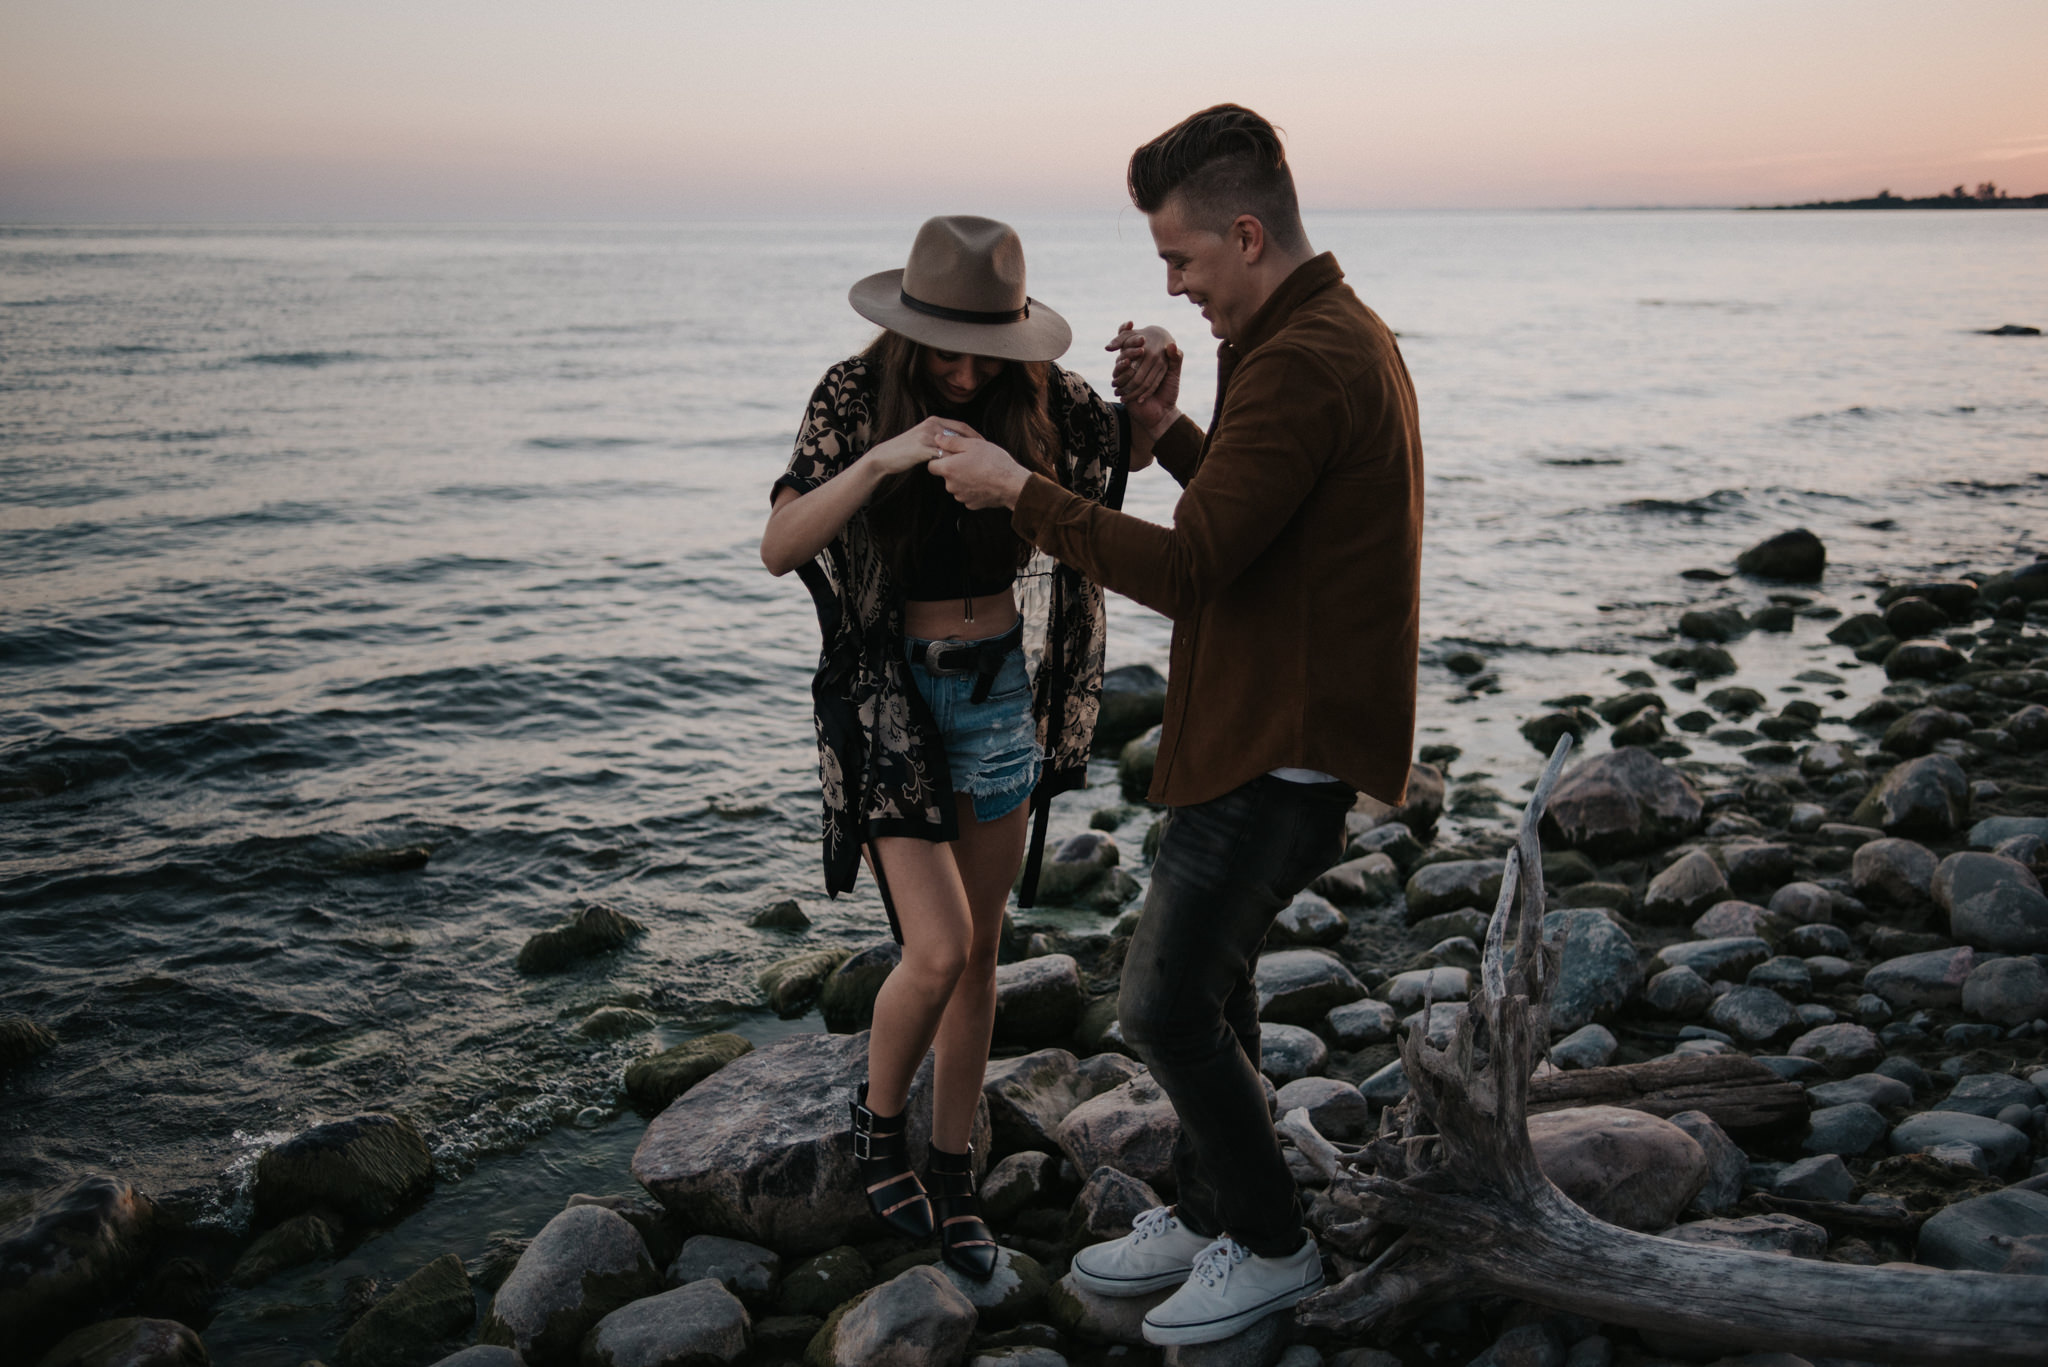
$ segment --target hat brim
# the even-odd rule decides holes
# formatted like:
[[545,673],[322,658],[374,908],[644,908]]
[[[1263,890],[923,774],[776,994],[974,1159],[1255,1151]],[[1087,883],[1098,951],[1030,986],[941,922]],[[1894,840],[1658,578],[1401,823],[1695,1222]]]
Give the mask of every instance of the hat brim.
[[1072,328],[1056,311],[1034,299],[1028,301],[1028,317],[1003,323],[963,322],[936,317],[912,309],[902,301],[903,269],[895,269],[864,277],[849,290],[849,301],[854,310],[868,320],[920,343],[946,351],[1026,362],[1052,361],[1065,353],[1072,344]]

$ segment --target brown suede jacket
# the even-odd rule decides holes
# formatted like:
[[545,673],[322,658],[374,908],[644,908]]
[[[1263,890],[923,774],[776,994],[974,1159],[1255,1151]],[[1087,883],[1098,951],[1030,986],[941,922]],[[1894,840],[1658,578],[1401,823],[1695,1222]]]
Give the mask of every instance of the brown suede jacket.
[[1381,802],[1398,803],[1405,793],[1414,733],[1424,462],[1414,390],[1393,333],[1346,285],[1334,257],[1325,252],[1298,267],[1255,313],[1240,341],[1219,347],[1218,405],[1208,434],[1184,416],[1154,444],[1158,460],[1185,488],[1167,528],[1093,504],[1034,474],[1020,495],[1012,521],[1017,532],[1066,565],[1174,619],[1168,691],[1151,800],[1176,807],[1211,800],[1278,766],[1328,771]]

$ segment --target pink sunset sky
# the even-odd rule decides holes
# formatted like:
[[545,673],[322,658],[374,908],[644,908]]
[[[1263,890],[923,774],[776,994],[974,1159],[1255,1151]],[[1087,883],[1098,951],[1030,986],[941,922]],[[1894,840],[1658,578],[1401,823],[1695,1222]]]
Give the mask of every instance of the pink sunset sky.
[[2021,193],[2048,190],[2048,2],[1846,0],[1293,2],[952,4],[575,0],[0,0],[0,221],[633,219],[893,212],[927,203],[935,186],[1003,213],[1116,209],[1129,149],[1196,108],[1227,99],[1254,106],[1285,129],[1307,208],[1318,209],[1751,204],[1893,192],[1920,195],[1990,179]]

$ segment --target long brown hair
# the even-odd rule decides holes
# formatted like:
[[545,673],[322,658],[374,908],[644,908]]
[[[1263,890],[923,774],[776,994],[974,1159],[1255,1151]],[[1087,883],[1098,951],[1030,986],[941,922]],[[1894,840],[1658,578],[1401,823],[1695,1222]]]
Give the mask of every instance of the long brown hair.
[[[1048,405],[1049,364],[1007,361],[984,389],[987,405],[978,427],[982,436],[1005,449],[1027,469],[1054,478],[1059,440]],[[921,466],[884,478],[869,505],[870,526],[883,554],[900,581],[907,574],[912,557],[952,506],[942,481]],[[943,406],[925,367],[927,347],[893,331],[884,330],[861,354],[876,367],[879,390],[872,431],[877,444],[910,429]],[[1030,546],[1010,530],[1006,516],[963,518],[961,531],[975,575],[1000,568],[1021,569],[1029,558]]]

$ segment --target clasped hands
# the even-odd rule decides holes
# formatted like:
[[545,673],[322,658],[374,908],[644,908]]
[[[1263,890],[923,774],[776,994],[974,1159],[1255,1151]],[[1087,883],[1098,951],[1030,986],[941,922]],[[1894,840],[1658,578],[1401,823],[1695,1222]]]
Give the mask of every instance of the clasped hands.
[[[1137,329],[1128,321],[1104,349],[1117,353],[1112,383],[1133,421],[1155,438],[1178,417],[1177,396],[1183,355],[1169,334],[1156,327]],[[929,459],[929,469],[943,479],[950,494],[970,509],[1014,508],[1030,474],[1005,450],[956,420],[928,419],[936,429],[927,440],[939,453]]]

